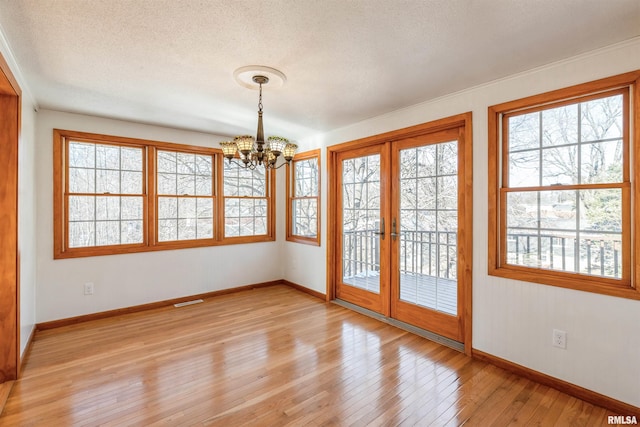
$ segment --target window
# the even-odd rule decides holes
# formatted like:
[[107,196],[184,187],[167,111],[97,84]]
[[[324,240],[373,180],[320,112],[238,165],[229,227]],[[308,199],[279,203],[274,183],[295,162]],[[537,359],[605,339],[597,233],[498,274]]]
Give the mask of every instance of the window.
[[[263,171],[248,171],[225,163],[220,150],[209,148],[61,130],[54,130],[54,258],[65,258],[205,246],[273,240],[273,210],[274,178]],[[224,192],[225,197],[230,190],[234,197],[224,206],[217,195]]]
[[290,241],[320,246],[320,217],[319,213],[320,201],[320,149],[298,154],[287,168],[287,240]]
[[631,233],[638,228],[638,200],[632,198],[639,172],[637,163],[630,160],[638,153],[640,137],[630,129],[631,112],[639,109],[637,82],[640,71],[495,106],[489,108],[490,179],[489,272],[493,275],[613,295],[640,298],[636,288],[638,272],[633,270],[633,255],[638,249],[638,238]]
[[215,200],[213,189],[214,178],[213,173],[214,155],[199,154],[187,152],[178,152],[162,150],[156,150],[157,156],[157,178],[158,242],[204,239],[213,239],[214,219],[213,209]]
[[268,184],[272,179],[272,175],[268,174],[264,167],[259,166],[252,170],[243,168],[234,162],[224,161],[224,234],[226,238],[273,236],[273,229],[269,226],[271,215],[269,209],[272,192]]
[[65,197],[68,207],[68,248],[74,248],[119,245],[136,245],[143,244],[143,211],[145,206],[143,176],[143,147],[90,143],[78,141],[69,141],[67,148],[68,164]]

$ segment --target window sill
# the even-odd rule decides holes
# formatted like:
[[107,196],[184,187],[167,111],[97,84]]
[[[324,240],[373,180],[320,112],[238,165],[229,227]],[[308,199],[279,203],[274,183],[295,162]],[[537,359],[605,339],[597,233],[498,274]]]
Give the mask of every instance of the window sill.
[[307,237],[292,235],[286,237],[286,241],[304,244],[312,246],[320,246],[320,244],[319,237]]
[[640,300],[640,292],[627,281],[605,278],[588,276],[572,273],[568,273],[564,272],[560,273],[517,266],[508,265],[500,267],[489,266],[488,275],[509,279],[535,283],[600,294],[623,298]]
[[136,253],[183,249],[222,246],[234,244],[240,244],[255,243],[275,241],[275,238],[267,235],[261,236],[249,236],[226,238],[223,240],[211,240],[213,239],[169,242],[160,242],[154,245],[139,244],[135,245],[107,246],[80,248],[75,248],[64,251],[56,250],[53,259],[65,259],[112,255],[116,255]]

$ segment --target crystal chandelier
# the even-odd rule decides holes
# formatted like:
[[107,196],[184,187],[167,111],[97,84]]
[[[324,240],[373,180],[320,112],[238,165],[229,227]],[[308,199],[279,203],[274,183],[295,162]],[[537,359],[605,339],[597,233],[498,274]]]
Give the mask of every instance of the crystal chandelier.
[[[268,137],[266,143],[264,138],[263,123],[262,86],[269,82],[269,77],[263,75],[257,74],[252,76],[252,81],[259,86],[258,118],[257,133],[256,137],[248,135],[236,136],[233,141],[220,142],[224,157],[230,162],[234,161],[235,163],[248,169],[254,169],[262,164],[267,169],[277,169],[290,162],[293,158],[297,149],[297,145],[289,142],[286,138],[275,136]],[[278,165],[276,163],[281,154],[285,161]],[[237,154],[242,163],[234,159]]]

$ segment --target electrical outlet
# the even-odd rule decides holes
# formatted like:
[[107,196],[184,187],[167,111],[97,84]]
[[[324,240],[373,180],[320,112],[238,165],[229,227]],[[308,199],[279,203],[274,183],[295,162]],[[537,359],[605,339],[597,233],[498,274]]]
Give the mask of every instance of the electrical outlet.
[[88,282],[84,284],[84,295],[93,295],[94,293],[94,283],[90,282]]
[[553,330],[552,341],[552,345],[555,347],[561,348],[562,349],[566,349],[567,341],[567,333],[564,331],[555,329]]

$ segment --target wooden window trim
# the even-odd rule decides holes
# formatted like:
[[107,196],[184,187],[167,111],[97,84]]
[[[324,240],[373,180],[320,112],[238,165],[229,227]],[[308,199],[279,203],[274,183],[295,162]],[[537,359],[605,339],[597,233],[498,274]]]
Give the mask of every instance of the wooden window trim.
[[[222,193],[223,185],[222,150],[215,148],[180,144],[67,130],[53,129],[53,180],[54,186],[53,193],[54,259],[60,259],[167,250],[271,241],[275,241],[275,175],[272,170],[268,175],[267,216],[267,234],[258,236],[245,236],[234,238],[223,238],[224,210]],[[68,160],[66,156],[66,144],[68,140],[100,144],[110,144],[120,146],[143,148],[143,243],[75,248],[67,248],[66,243],[68,238],[66,213],[66,179]],[[156,156],[157,150],[210,155],[213,157],[214,169],[212,188],[214,205],[213,238],[163,242],[157,242],[157,223]]]
[[[636,197],[640,180],[640,167],[637,157],[640,153],[640,70],[631,72],[488,107],[488,182],[489,186],[488,203],[489,220],[488,227],[488,271],[490,275],[506,278],[632,299],[640,299],[640,269],[634,267],[639,259],[640,247],[640,198]],[[626,90],[629,95],[627,109],[623,118],[625,131],[623,135],[624,147],[624,160],[623,182],[619,186],[623,192],[623,232],[623,250],[627,255],[622,267],[627,270],[627,277],[620,280],[568,272],[563,272],[506,264],[506,252],[502,242],[506,228],[505,195],[507,191],[502,184],[504,172],[502,159],[506,149],[503,145],[502,135],[504,131],[502,127],[503,117],[511,113],[538,111],[549,105],[574,103],[590,98],[591,96],[617,90]],[[547,191],[556,187],[544,187]]]
[[[320,246],[321,225],[321,185],[322,181],[321,174],[321,149],[316,149],[297,154],[291,164],[286,164],[286,240],[292,242],[306,244],[316,246]],[[317,159],[318,171],[318,180],[317,184],[318,192],[317,196],[304,198],[315,199],[317,204],[317,214],[316,225],[317,223],[316,237],[301,236],[293,234],[293,202],[296,198],[294,193],[295,179],[293,175],[295,171],[294,164],[298,161],[313,159]]]

